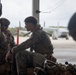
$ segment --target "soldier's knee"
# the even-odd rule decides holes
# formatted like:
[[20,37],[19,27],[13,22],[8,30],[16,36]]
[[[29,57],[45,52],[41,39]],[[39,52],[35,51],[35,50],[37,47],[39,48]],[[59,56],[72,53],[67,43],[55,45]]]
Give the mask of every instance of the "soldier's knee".
[[17,52],[15,56],[16,60],[22,60],[22,58],[26,58],[26,56],[27,52],[24,50]]

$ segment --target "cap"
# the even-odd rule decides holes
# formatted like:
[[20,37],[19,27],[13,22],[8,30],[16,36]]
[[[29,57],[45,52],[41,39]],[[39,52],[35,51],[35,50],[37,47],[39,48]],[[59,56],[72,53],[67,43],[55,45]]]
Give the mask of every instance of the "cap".
[[2,26],[3,25],[7,26],[11,23],[10,22],[8,19],[4,18],[0,18],[0,22]]

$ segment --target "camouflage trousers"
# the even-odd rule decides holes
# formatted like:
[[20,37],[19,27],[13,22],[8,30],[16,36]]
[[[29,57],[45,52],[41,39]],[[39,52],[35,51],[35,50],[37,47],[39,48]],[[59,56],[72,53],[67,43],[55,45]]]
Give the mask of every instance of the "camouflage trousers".
[[16,56],[15,54],[16,61],[17,71],[18,75],[26,75],[27,73],[27,67],[33,67],[33,58],[32,53],[31,53],[27,51],[22,50],[22,51],[17,52]]
[[10,71],[10,63],[6,63],[5,58],[7,51],[0,49],[0,75],[8,75]]
[[18,75],[26,75],[27,73],[27,68],[31,67],[35,67],[37,65],[42,65],[42,64],[44,61],[45,60],[43,55],[42,55],[38,53],[33,53],[26,51],[22,50],[24,51],[19,51],[16,55],[16,61],[17,71]]
[[5,51],[1,49],[0,50],[0,64],[4,64],[5,62],[5,58],[7,51]]

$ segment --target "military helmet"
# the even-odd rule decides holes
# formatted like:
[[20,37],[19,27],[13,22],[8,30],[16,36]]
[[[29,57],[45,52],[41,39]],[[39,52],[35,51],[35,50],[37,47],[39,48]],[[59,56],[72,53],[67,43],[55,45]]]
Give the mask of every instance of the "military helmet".
[[3,26],[9,26],[10,25],[10,21],[8,19],[4,18],[0,18],[0,22],[1,26],[5,25]]

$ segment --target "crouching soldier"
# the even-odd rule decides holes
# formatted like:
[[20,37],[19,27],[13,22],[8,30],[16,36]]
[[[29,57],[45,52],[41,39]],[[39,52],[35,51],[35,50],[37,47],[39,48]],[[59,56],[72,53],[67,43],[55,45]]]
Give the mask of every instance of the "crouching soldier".
[[[46,33],[45,34],[45,30],[44,32],[41,27],[39,26],[41,25],[37,25],[37,19],[35,17],[31,16],[29,17],[28,17],[24,20],[25,26],[27,30],[27,31],[31,31],[32,33],[31,37],[16,47],[14,47],[11,51],[11,53],[15,54],[16,59],[17,71],[18,75],[28,75],[27,72],[27,68],[29,67],[42,66],[43,63],[45,59],[45,56],[47,58],[52,57],[53,51],[53,46],[50,39]],[[30,52],[25,50],[28,48],[30,48]],[[11,55],[8,54],[7,60],[8,58],[8,57]],[[53,57],[55,59],[54,62],[56,62],[56,59]],[[34,53],[33,51],[34,49]]]
[[9,69],[5,67],[7,66],[8,68],[7,64],[8,64],[9,65],[7,62],[6,64],[6,62],[5,58],[8,51],[9,50],[15,45],[14,38],[11,33],[8,29],[9,24],[10,26],[10,21],[8,19],[4,18],[0,18],[0,28],[1,26],[0,31],[0,74],[4,73],[7,74],[4,72],[2,72]]

